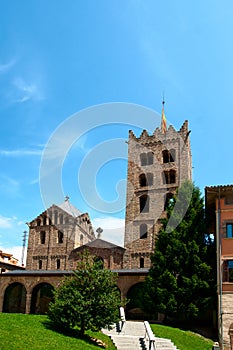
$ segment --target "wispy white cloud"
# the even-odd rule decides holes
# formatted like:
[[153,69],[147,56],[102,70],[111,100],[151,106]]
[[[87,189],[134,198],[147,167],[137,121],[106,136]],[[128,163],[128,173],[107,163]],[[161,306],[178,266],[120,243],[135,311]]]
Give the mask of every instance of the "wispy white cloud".
[[0,63],[0,73],[4,73],[10,70],[10,68],[11,68],[15,65],[16,61],[16,60],[13,59],[8,62],[3,64],[4,63]]
[[20,185],[19,181],[4,174],[0,174],[0,193],[3,194],[3,193],[9,197],[12,198],[18,197],[20,194]]
[[0,157],[1,155],[4,156],[16,157],[29,156],[41,156],[43,151],[39,149],[18,149],[14,150],[0,150]]
[[13,91],[13,102],[20,103],[22,103],[31,100],[35,100],[40,101],[38,100],[43,100],[44,98],[43,94],[40,88],[38,83],[34,82],[33,83],[27,82],[24,79],[20,78],[15,78],[13,82],[14,88],[15,86],[15,91]]
[[0,215],[0,229],[11,228],[13,223],[13,221],[12,223],[13,219],[8,217],[3,217],[5,216]]

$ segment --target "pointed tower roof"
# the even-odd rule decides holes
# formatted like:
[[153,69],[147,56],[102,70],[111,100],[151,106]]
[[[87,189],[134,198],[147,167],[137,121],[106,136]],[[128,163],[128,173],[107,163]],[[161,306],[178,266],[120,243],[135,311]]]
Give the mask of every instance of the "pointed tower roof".
[[66,197],[64,202],[59,205],[56,206],[63,210],[70,215],[74,217],[78,217],[78,216],[82,215],[82,212],[71,204],[69,201],[69,197]]

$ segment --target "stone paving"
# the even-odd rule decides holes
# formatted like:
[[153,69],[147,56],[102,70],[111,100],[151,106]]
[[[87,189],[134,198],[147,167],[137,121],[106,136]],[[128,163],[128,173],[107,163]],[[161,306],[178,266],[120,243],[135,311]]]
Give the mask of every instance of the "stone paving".
[[[126,321],[123,327],[122,331],[120,331],[118,325],[117,325],[111,330],[104,329],[103,332],[104,333],[111,337],[111,338],[118,350],[145,350],[149,349],[149,342],[145,336],[145,328],[143,322],[135,321]],[[155,346],[155,350],[178,350],[176,346],[172,343],[170,339],[160,338],[156,337]]]

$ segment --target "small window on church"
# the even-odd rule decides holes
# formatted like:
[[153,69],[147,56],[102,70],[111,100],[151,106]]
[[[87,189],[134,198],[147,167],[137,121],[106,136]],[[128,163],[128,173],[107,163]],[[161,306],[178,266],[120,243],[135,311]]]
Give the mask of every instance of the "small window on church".
[[150,199],[148,195],[142,195],[140,198],[140,213],[144,213],[149,212],[149,201]]
[[63,243],[64,237],[64,235],[62,231],[58,231],[58,242],[59,244]]
[[63,214],[60,214],[59,217],[59,223],[62,224],[63,224]]
[[81,233],[80,238],[80,246],[84,245],[83,244],[83,235]]
[[147,165],[147,155],[144,153],[143,152],[140,156],[141,165],[143,166]]
[[148,235],[147,230],[147,225],[145,224],[141,224],[140,227],[140,239],[144,239],[147,238],[147,233]]
[[45,231],[41,231],[40,234],[40,242],[41,244],[45,244],[46,235]]
[[170,151],[168,150],[164,150],[162,153],[163,159],[163,163],[167,163],[174,162],[175,160],[175,149],[171,149]]
[[57,259],[56,264],[56,268],[59,269],[60,269],[60,259]]
[[38,263],[38,268],[41,269],[42,269],[42,260],[39,260]]
[[47,219],[45,215],[43,218],[43,224],[45,227],[46,223],[46,219]]
[[153,184],[153,174],[152,173],[148,173],[147,176],[147,180],[148,186],[152,186]]
[[163,163],[168,163],[169,161],[169,151],[168,150],[164,150],[162,153],[163,159]]
[[140,260],[140,268],[144,268],[144,258],[141,257]]
[[140,175],[139,178],[140,187],[144,187],[147,186],[147,179],[145,174],[144,173]]
[[37,219],[37,220],[36,223],[37,221],[37,226],[41,226],[41,219]]
[[153,154],[154,153],[150,152],[148,153],[147,154],[147,164],[149,165],[153,164]]
[[175,162],[176,156],[175,158],[176,153],[175,149],[171,149],[170,152],[170,162]]
[[175,170],[171,170],[169,171],[164,171],[163,174],[163,183],[166,184],[171,184],[176,183],[176,172]]
[[175,170],[170,170],[170,182],[171,184],[176,183],[176,174]]

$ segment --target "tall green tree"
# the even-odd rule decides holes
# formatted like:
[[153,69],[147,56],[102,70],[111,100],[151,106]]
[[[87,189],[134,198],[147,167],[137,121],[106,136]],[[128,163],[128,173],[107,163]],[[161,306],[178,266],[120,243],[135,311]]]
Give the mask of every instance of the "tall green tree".
[[102,264],[99,260],[85,252],[80,258],[76,269],[70,277],[66,277],[61,285],[55,289],[54,300],[50,305],[48,315],[50,319],[55,325],[61,329],[71,329],[77,326],[80,330],[80,336],[83,336],[86,330],[91,330],[95,331],[110,326],[119,320],[119,308],[121,304],[120,295],[116,285],[117,275],[106,269],[102,269]]
[[167,207],[167,218],[163,220],[161,229],[157,240],[155,244],[155,251],[151,258],[152,265],[147,279],[145,285],[145,308],[151,312],[159,312],[171,317],[178,319],[193,319],[205,311],[210,305],[213,299],[214,289],[214,275],[213,270],[209,263],[208,253],[211,242],[206,235],[205,227],[204,208],[204,202],[198,187],[193,186],[192,182],[184,182],[175,197],[168,202]]

